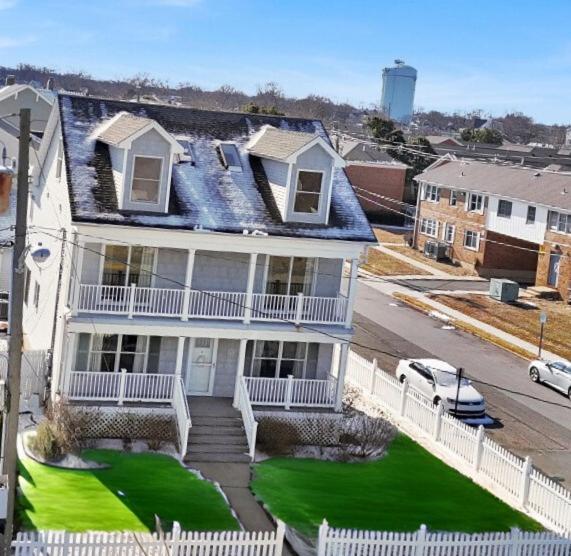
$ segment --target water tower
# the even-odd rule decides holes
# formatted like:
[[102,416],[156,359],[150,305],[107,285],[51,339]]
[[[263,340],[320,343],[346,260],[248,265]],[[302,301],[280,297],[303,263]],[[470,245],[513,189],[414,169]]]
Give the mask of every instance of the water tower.
[[394,66],[390,67],[384,68],[382,74],[382,86],[381,109],[390,119],[403,123],[409,123],[412,117],[413,111],[415,88],[417,76],[417,69],[405,64],[403,60],[397,59]]

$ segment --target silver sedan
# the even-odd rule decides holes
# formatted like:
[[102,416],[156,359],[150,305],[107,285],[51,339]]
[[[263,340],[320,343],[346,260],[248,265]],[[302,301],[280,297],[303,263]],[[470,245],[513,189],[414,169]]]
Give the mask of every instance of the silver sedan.
[[529,375],[532,381],[538,383],[544,383],[560,391],[571,399],[571,363],[564,360],[555,361],[533,360],[529,366]]

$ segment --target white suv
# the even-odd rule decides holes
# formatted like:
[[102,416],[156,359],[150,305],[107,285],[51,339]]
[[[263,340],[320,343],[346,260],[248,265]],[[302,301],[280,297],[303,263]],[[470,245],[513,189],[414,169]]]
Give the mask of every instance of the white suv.
[[[472,386],[470,380],[462,379],[458,390],[458,372],[456,368],[443,361],[435,359],[404,359],[399,362],[396,371],[396,376],[402,382],[407,381],[410,387],[429,399],[435,404],[442,403],[445,410],[449,413],[459,418],[479,418],[485,416],[485,402],[483,396]],[[456,404],[457,391],[458,393],[458,403]],[[454,410],[457,404],[457,411]]]

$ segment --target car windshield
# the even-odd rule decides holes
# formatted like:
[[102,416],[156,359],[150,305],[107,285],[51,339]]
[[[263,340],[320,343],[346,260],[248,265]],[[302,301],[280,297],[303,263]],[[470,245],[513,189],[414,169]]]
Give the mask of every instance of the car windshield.
[[[450,371],[440,369],[431,369],[437,383],[444,386],[448,386],[457,384],[457,371],[451,369]],[[466,379],[462,379],[461,385],[465,386],[469,385],[469,381]]]

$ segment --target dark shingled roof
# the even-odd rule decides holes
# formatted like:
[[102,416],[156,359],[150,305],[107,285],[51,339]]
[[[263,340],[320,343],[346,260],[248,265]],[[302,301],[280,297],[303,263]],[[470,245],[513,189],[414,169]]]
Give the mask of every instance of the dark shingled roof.
[[[259,158],[249,153],[245,147],[264,124],[283,130],[319,135],[331,145],[321,122],[304,119],[226,112],[209,111],[165,105],[145,104],[72,95],[59,95],[59,106],[65,150],[68,183],[73,221],[180,229],[200,228],[207,230],[242,234],[244,229],[264,231],[270,235],[368,242],[377,242],[343,168],[335,168],[329,221],[327,225],[303,224],[283,221],[275,202],[263,167]],[[120,112],[154,120],[171,134],[186,138],[193,143],[195,165],[182,163],[173,165],[169,214],[131,212],[119,210],[108,145],[94,139],[98,127]],[[242,172],[229,171],[220,164],[217,146],[222,141],[236,142],[243,168]]]

